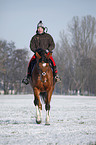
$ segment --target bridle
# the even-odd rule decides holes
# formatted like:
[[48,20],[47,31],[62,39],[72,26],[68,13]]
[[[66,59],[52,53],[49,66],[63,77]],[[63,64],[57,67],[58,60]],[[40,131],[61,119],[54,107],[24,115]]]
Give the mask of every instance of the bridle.
[[[48,65],[47,69],[44,71],[43,72],[41,68],[40,70],[39,64],[38,62],[38,68],[40,76],[40,80],[44,83],[45,82],[47,82],[47,80],[45,76],[47,75],[47,72],[50,66]],[[45,62],[41,62],[42,66],[42,67],[46,67],[46,63]],[[45,80],[43,82],[42,79],[44,76],[45,78]]]
[[[48,81],[47,76],[46,78],[47,72],[50,66],[49,59],[52,54],[51,52],[48,56],[47,53],[45,57],[44,53],[46,52],[40,50],[41,52],[45,52],[40,54],[37,52],[36,51],[37,63],[37,67],[40,78],[40,79],[43,83],[47,81]],[[45,70],[44,68],[45,71],[42,70],[42,69],[44,66],[45,68],[47,64],[49,64]],[[42,67],[41,69],[40,67],[40,62],[42,66],[41,67]],[[38,77],[38,79],[39,79],[39,78]],[[45,81],[42,81],[43,80]]]

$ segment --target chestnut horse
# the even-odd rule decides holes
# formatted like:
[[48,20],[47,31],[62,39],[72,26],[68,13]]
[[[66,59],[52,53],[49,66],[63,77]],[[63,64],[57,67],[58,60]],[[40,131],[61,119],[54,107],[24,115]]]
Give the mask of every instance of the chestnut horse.
[[33,89],[34,95],[34,104],[36,107],[36,123],[40,124],[42,121],[42,106],[40,97],[43,98],[44,104],[45,102],[46,118],[46,123],[44,124],[49,125],[49,119],[50,103],[52,94],[55,86],[55,82],[53,80],[53,72],[49,62],[49,59],[52,54],[51,52],[48,56],[42,49],[43,53],[39,54],[40,53],[36,52],[36,61],[37,61],[33,69],[32,75],[30,79],[30,83]]

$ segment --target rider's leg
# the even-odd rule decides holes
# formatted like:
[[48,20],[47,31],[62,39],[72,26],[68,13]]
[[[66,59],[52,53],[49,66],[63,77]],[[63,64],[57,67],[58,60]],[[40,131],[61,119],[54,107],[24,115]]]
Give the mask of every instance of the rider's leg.
[[34,54],[29,62],[28,67],[27,77],[30,77],[31,76],[34,65],[36,62],[36,58]]
[[61,80],[58,74],[58,73],[57,69],[56,64],[52,56],[51,55],[50,60],[52,65],[53,71],[53,75],[56,80],[56,81],[60,81]]
[[51,55],[50,60],[52,65],[53,71],[53,73],[54,77],[55,77],[58,71],[57,72],[57,68],[54,60],[52,56]]
[[22,83],[27,84],[25,85],[29,84],[29,79],[31,75],[32,71],[33,68],[35,63],[36,63],[36,58],[34,54],[29,62],[28,66],[27,77],[26,75],[22,81]]

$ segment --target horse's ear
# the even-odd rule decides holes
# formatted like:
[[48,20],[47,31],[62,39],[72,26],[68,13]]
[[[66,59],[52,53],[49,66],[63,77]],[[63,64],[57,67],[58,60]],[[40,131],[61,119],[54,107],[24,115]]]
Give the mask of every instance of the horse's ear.
[[45,56],[47,57],[45,58],[49,59],[52,55],[52,53],[48,53],[50,54]]
[[38,53],[39,52],[36,52],[36,56],[39,60],[41,57]]

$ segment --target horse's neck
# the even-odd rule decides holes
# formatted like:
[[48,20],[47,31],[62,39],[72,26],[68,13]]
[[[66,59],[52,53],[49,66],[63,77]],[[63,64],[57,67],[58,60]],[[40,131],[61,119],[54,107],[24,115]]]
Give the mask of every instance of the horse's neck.
[[35,71],[36,69],[38,73],[39,71],[39,64],[37,62],[35,65]]

